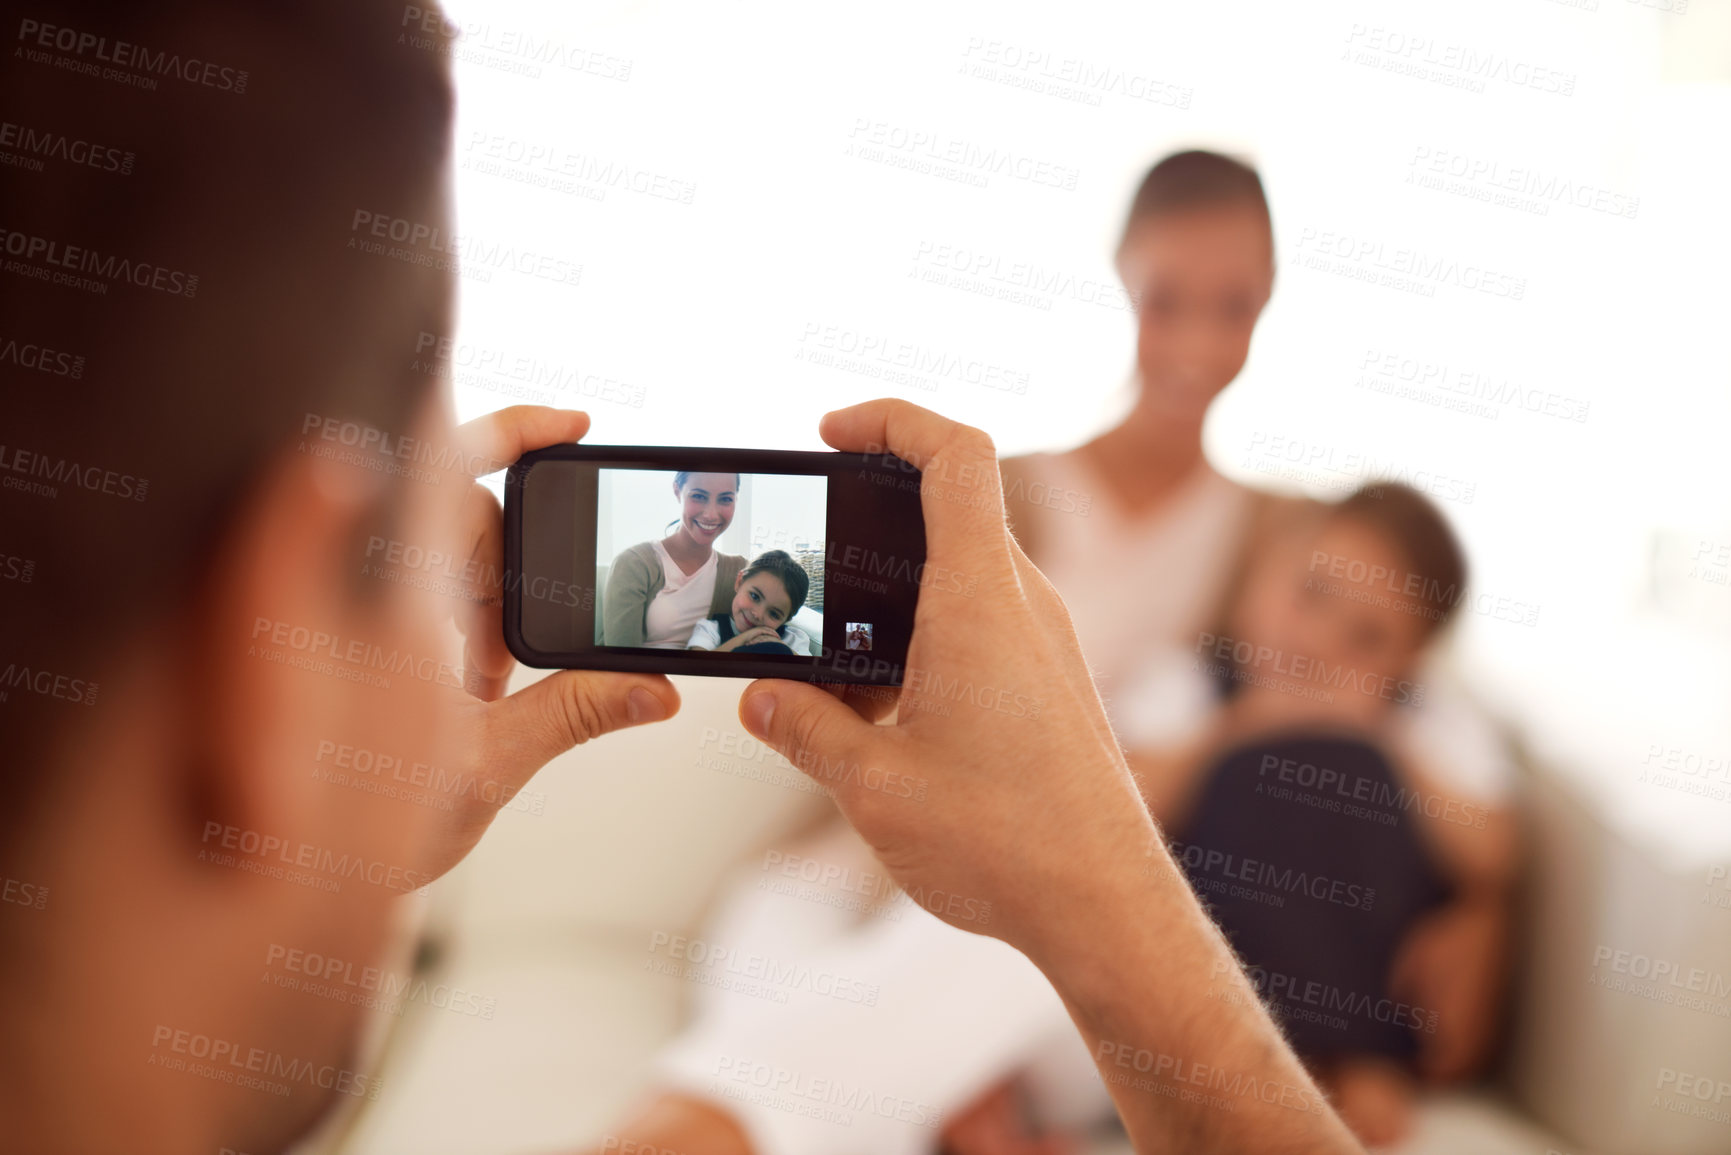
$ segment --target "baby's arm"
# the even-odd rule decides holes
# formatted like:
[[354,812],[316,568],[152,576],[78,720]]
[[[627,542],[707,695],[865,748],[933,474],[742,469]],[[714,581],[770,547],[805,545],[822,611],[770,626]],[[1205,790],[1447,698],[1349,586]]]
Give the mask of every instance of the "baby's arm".
[[697,650],[712,650],[718,648],[719,638],[719,631],[717,623],[709,619],[704,619],[698,623],[688,641],[686,649]]

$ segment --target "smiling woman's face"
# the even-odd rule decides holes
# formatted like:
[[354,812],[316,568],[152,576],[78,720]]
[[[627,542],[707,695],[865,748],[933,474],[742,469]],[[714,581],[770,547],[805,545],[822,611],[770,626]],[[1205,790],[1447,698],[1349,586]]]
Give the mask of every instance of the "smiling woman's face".
[[700,545],[710,546],[730,525],[734,513],[738,478],[734,473],[691,473],[686,475],[683,487],[676,486],[675,491],[681,502],[681,530]]

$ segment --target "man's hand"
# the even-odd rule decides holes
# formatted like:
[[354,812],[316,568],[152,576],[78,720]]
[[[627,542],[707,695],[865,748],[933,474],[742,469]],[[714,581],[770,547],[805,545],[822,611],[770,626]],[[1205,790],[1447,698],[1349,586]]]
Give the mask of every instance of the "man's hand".
[[502,469],[530,450],[581,439],[590,424],[585,413],[516,405],[483,417],[457,428],[458,456],[471,476],[457,479],[464,487],[459,546],[470,563],[467,596],[457,601],[456,624],[464,638],[464,690],[450,689],[453,732],[450,748],[458,764],[447,768],[497,788],[465,793],[430,847],[425,869],[433,878],[450,869],[473,848],[499,811],[501,799],[512,798],[543,765],[569,748],[614,730],[669,718],[679,709],[679,694],[664,675],[561,670],[507,697],[501,697],[515,663],[502,638],[503,582],[516,578],[504,570],[502,510],[494,494],[471,479]]
[[957,926],[998,936],[1029,954],[1064,998],[1139,1150],[1341,1152],[1360,1150],[1275,1029],[1218,930],[1208,921],[1164,847],[1110,730],[1061,600],[1008,533],[998,464],[988,436],[901,401],[877,401],[827,415],[820,432],[838,450],[892,453],[922,469],[921,496],[927,543],[925,574],[962,575],[921,589],[895,725],[871,724],[885,700],[855,687],[839,695],[811,685],[776,680],[753,682],[741,699],[740,716],[747,728],[832,789],[839,806],[915,901]]
[[[994,934],[1036,956],[1042,943],[1071,935],[1074,906],[1051,899],[1088,893],[1114,862],[1142,862],[1160,843],[1109,728],[1063,603],[1006,530],[997,460],[988,435],[905,403],[886,400],[831,413],[819,428],[826,441],[841,451],[890,452],[923,470],[921,490],[927,542],[926,572],[962,576],[920,591],[896,725],[878,727],[817,686],[774,680],[753,683],[742,698],[739,713],[746,727],[807,771],[835,783],[837,803],[893,874],[915,896],[946,895],[922,904],[957,925]],[[934,784],[924,801],[903,796],[902,775]],[[878,786],[884,770],[896,771],[896,789]],[[977,916],[989,904],[988,922]]]

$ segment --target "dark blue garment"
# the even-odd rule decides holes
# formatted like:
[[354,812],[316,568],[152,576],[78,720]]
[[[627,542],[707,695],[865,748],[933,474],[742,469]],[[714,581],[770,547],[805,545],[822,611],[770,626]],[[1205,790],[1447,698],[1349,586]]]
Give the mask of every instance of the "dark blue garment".
[[1352,737],[1296,736],[1256,742],[1223,754],[1209,770],[1193,812],[1172,847],[1191,884],[1244,962],[1254,985],[1300,1055],[1310,1060],[1370,1054],[1408,1061],[1416,1051],[1416,1033],[1436,1029],[1431,1010],[1396,1002],[1388,995],[1388,978],[1397,950],[1416,921],[1450,894],[1416,828],[1428,799],[1403,784],[1377,747]]

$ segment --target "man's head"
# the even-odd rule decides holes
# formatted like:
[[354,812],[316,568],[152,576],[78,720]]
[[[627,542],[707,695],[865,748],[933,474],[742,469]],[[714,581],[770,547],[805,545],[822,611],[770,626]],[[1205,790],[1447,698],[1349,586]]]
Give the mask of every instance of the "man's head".
[[1116,259],[1125,288],[1139,304],[1138,366],[1143,404],[1157,418],[1199,422],[1213,398],[1235,378],[1245,363],[1254,326],[1273,289],[1274,259],[1270,213],[1257,172],[1241,162],[1212,152],[1186,151],[1167,156],[1147,173],[1133,200]]
[[[8,675],[0,872],[46,886],[51,900],[36,922],[0,914],[0,1009],[7,1022],[4,1085],[42,1110],[59,1095],[50,1070],[103,1097],[109,1117],[156,1133],[180,1127],[187,1147],[274,1149],[340,1094],[354,1094],[355,1007],[259,984],[271,961],[297,949],[370,966],[377,958],[391,900],[421,884],[429,811],[368,791],[354,752],[376,769],[440,762],[440,720],[457,673],[431,596],[364,570],[366,543],[382,538],[437,548],[468,488],[425,448],[449,444],[446,402],[416,349],[451,328],[451,278],[444,269],[366,246],[353,227],[358,211],[443,228],[452,95],[439,25],[406,27],[403,5],[325,0],[292,7],[44,4],[7,29],[14,43],[0,87],[4,117],[37,140],[77,142],[130,157],[123,170],[71,164],[49,146],[41,170],[0,180],[0,244],[12,266],[0,274],[0,338],[81,358],[76,377],[3,362],[7,404],[0,499],[10,552],[33,562],[32,580],[0,588],[0,670]],[[170,1069],[222,1043],[223,1068],[289,1085],[282,1097]],[[93,1112],[62,1112],[52,1143],[89,1149]]]

